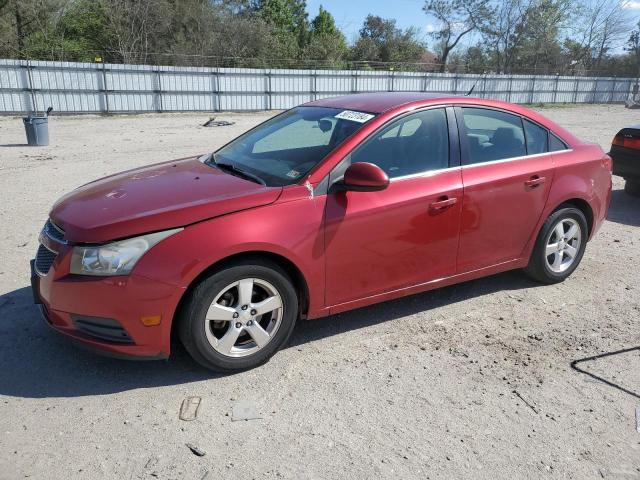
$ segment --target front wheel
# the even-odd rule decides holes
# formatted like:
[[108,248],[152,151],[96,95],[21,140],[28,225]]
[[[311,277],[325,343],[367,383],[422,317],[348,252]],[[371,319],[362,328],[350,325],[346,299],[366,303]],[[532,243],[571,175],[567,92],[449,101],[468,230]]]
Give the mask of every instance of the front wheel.
[[278,265],[267,262],[252,261],[240,263],[214,273],[200,282],[189,295],[181,311],[178,328],[181,341],[194,360],[207,368],[218,371],[237,371],[255,367],[267,361],[289,339],[298,315],[298,298],[289,276]]
[[586,219],[582,211],[574,207],[567,206],[559,209],[550,215],[543,225],[537,239],[528,265],[525,270],[528,276],[540,282],[550,284],[564,281],[577,268],[584,254],[588,237],[588,229]]

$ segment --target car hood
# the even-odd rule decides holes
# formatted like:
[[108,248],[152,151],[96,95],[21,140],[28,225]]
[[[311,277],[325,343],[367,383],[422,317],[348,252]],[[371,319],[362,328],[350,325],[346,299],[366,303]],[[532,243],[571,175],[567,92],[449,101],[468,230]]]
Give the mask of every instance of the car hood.
[[65,231],[66,241],[85,243],[98,243],[156,231],[184,226],[225,214],[269,204],[275,201],[282,191],[282,187],[267,187],[229,174],[203,163],[197,158],[189,158],[135,169],[104,178],[82,186],[59,199],[53,207],[50,217],[55,224]]

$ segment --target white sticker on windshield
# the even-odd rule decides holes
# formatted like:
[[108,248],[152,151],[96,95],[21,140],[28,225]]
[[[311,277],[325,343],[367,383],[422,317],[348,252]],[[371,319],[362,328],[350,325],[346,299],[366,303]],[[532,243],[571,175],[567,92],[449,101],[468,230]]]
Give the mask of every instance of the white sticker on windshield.
[[336,115],[335,114],[335,118],[352,121],[360,123],[364,123],[373,118],[374,115],[362,112],[347,110],[345,110]]

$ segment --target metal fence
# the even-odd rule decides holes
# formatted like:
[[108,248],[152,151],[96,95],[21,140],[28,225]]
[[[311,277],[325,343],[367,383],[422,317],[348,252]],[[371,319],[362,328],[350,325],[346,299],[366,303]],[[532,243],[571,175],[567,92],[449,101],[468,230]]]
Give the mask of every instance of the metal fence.
[[436,73],[352,70],[313,70],[183,67],[12,60],[0,60],[0,114],[18,114],[46,110],[50,105],[57,113],[129,113],[197,111],[246,111],[284,109],[315,99],[351,93],[386,91],[418,91],[434,93],[465,94],[475,85],[473,95],[519,103],[620,103],[626,101],[636,80],[631,78]]

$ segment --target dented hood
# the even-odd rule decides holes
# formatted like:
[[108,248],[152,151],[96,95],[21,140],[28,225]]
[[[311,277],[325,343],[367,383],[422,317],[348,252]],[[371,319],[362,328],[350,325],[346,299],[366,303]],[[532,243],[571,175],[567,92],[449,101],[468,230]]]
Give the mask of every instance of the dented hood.
[[78,188],[57,201],[50,214],[51,220],[65,231],[65,237],[69,242],[97,243],[183,226],[229,213],[265,205],[274,202],[282,191],[282,187],[267,187],[229,174],[201,162],[196,158],[158,164],[132,170],[101,179]]

